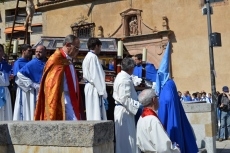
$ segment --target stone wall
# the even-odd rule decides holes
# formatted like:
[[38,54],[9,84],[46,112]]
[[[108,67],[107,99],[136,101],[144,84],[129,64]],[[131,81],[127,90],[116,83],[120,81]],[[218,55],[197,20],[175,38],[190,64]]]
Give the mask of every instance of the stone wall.
[[0,153],[49,153],[110,153],[114,153],[114,142],[113,144],[114,136],[114,126],[112,121],[101,121],[103,122],[95,121],[80,121],[76,122],[72,121],[53,121],[49,122],[45,121],[39,121],[35,122],[0,122]]
[[215,117],[214,106],[213,104],[203,103],[183,103],[183,106],[186,113],[188,119],[194,131],[196,137],[198,148],[204,148],[206,149],[208,153],[216,153],[216,136],[215,131],[216,133],[215,122]]

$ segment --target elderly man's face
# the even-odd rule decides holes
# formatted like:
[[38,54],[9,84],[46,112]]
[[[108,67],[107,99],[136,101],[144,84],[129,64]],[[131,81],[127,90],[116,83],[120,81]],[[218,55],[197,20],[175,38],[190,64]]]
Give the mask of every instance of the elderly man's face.
[[75,39],[72,44],[70,44],[68,48],[67,47],[68,53],[67,53],[70,57],[75,58],[76,58],[76,57],[79,52],[80,44],[80,40],[79,39]]

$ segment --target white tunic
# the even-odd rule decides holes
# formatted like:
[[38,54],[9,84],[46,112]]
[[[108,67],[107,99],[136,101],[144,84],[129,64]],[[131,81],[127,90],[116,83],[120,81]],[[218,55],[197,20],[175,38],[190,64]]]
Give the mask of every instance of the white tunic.
[[22,73],[18,72],[16,77],[15,79],[15,83],[18,85],[16,95],[15,106],[14,111],[13,120],[25,120],[27,121],[34,120],[34,112],[36,104],[37,96],[39,89],[39,84],[33,83],[31,79],[23,75]]
[[180,150],[175,146],[173,146],[171,141],[163,127],[158,118],[152,115],[148,115],[150,116],[140,117],[137,124],[137,146],[145,153],[180,153]]
[[124,71],[121,71],[116,77],[113,88],[114,89],[113,94],[113,98],[115,99],[115,103],[118,104],[115,106],[114,115],[115,128],[116,146],[116,153],[135,153],[139,151],[136,145],[136,132],[135,121],[135,117],[134,117],[137,112],[140,105],[140,104],[137,100],[137,94],[132,81],[130,75]]
[[103,69],[99,61],[97,56],[93,53],[92,52],[88,52],[83,61],[82,67],[83,73],[83,78],[88,81],[87,82],[84,89],[85,97],[86,114],[87,120],[107,120],[106,112],[105,107],[103,102],[103,98],[107,98],[106,86],[105,81],[105,74]]
[[5,93],[5,97],[4,97],[6,101],[5,105],[4,106],[0,108],[0,121],[3,121],[12,120],[12,113],[11,98],[10,93],[8,88],[9,84],[9,75],[10,74],[6,73],[1,72],[0,79],[0,86],[3,87],[4,87]]

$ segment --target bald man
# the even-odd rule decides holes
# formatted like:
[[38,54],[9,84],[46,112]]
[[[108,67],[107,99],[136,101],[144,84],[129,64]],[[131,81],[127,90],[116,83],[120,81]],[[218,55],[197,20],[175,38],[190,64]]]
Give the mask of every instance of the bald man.
[[46,55],[46,50],[45,46],[40,45],[36,47],[35,54],[36,57],[29,62],[23,67],[21,68],[17,74],[18,79],[16,82],[18,86],[22,89],[22,93],[18,94],[16,99],[13,120],[33,120],[34,118],[34,112],[36,104],[36,98],[39,90],[40,84],[41,79],[44,67],[47,60]]

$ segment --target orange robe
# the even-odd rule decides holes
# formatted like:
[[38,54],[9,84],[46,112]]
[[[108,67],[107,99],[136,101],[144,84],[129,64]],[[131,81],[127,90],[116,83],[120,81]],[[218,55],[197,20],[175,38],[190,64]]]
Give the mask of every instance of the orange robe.
[[[50,56],[45,66],[40,86],[40,90],[38,96],[38,98],[35,111],[35,120],[65,120],[65,112],[64,91],[64,87],[63,83],[64,81],[64,77],[65,67],[70,65],[70,63],[61,53],[59,49],[57,49],[54,53],[54,54]],[[77,90],[77,108],[77,112],[80,112],[80,98],[79,85],[77,81],[76,80]],[[75,114],[78,120],[80,119],[80,113]]]

